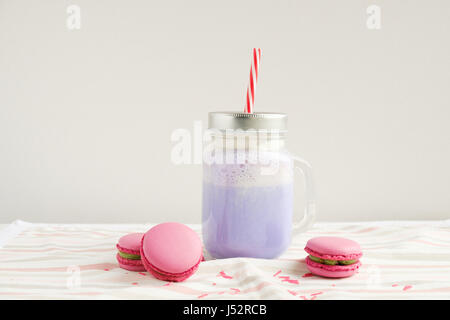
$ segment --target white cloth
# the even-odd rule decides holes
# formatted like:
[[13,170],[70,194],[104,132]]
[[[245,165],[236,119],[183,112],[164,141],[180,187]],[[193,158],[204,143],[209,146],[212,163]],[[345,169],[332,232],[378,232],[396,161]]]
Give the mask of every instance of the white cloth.
[[[184,283],[171,283],[159,281],[146,272],[137,273],[120,269],[115,259],[117,241],[122,235],[132,232],[145,232],[152,225],[78,225],[36,224],[16,222],[0,230],[0,299],[56,299],[273,299],[450,299],[450,219],[449,221],[330,223],[318,223],[306,233],[294,235],[291,247],[279,259],[269,260],[242,258],[215,260],[202,262],[197,272]],[[309,275],[304,260],[306,254],[303,249],[306,242],[311,236],[344,236],[358,241],[363,249],[362,266],[359,272],[350,278],[340,279],[328,279]],[[195,231],[200,232],[200,225],[190,225]]]

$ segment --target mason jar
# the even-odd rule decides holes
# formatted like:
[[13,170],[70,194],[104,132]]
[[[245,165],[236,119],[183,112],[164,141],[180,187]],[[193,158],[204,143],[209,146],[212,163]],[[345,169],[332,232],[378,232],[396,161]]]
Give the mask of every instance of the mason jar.
[[[301,158],[293,155],[286,150],[287,124],[287,115],[280,113],[256,113],[210,112],[208,136],[204,149],[202,207],[202,231],[204,244],[209,255],[215,258],[247,257],[262,258],[275,258],[282,254],[290,244],[292,231],[300,232],[307,229],[312,223],[315,213],[314,191],[310,164]],[[301,219],[294,221],[294,174],[298,170],[303,176],[305,205]]]

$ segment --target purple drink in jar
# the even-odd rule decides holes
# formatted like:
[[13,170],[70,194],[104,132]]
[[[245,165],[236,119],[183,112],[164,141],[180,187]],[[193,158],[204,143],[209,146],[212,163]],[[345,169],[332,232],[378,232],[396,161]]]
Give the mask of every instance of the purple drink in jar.
[[[203,223],[204,229],[203,236],[209,253],[215,257],[246,257],[271,258],[280,255],[289,245],[291,236],[293,201],[292,160],[287,157],[281,163],[280,173],[273,175],[261,175],[259,164],[214,164],[204,167],[203,196]],[[265,153],[266,157],[271,155]]]
[[[215,258],[245,257],[266,258],[274,258],[282,254],[290,244],[291,238],[293,210],[293,193],[294,159],[285,149],[285,137],[286,115],[263,113],[250,114],[228,113],[210,113],[210,127],[215,129],[215,138],[222,142],[224,156],[203,164],[202,228],[204,244],[209,254]],[[314,206],[311,187],[309,169],[305,163],[300,163],[301,168],[305,174],[306,187],[309,188],[307,195],[307,206],[302,226],[305,227],[310,224]],[[264,140],[259,133],[263,131],[267,133]],[[250,143],[251,137],[256,137],[256,143]],[[238,138],[244,138],[244,143],[237,143]]]

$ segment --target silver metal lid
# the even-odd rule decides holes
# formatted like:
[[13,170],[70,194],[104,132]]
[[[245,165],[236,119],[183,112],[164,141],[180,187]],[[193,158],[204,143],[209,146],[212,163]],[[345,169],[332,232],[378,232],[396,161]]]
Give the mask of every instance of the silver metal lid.
[[287,131],[287,114],[281,113],[273,113],[259,112],[250,114],[246,113],[226,112],[210,112],[209,114],[208,127],[221,130],[232,129],[238,129],[247,130],[251,129],[258,130],[264,129],[269,130],[275,129],[281,131]]

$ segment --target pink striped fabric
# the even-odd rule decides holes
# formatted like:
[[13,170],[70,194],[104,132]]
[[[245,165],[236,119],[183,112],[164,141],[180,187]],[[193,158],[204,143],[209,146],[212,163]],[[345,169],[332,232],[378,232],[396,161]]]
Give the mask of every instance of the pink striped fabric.
[[[209,260],[202,262],[196,274],[183,283],[171,283],[157,280],[146,272],[131,272],[119,268],[115,259],[117,240],[126,233],[147,231],[152,225],[69,225],[16,223],[8,226],[0,226],[0,298],[5,299],[75,299],[80,298],[111,299],[283,299],[306,300],[329,299],[450,299],[450,221],[436,222],[317,223],[308,233],[294,235],[292,245],[282,257],[272,260],[248,259],[242,258],[219,260]],[[317,235],[344,236],[358,241],[363,248],[362,267],[357,275],[344,279],[325,279],[311,275],[307,269],[304,260],[306,256],[303,247],[308,239]],[[193,229],[200,233],[200,225],[190,225]]]

